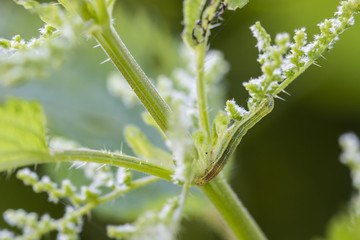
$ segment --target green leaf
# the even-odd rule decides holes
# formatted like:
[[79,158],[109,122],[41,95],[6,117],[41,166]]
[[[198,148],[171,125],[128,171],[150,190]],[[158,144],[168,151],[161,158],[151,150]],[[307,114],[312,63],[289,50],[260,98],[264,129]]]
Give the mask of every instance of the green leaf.
[[196,25],[196,21],[199,20],[203,9],[206,2],[205,0],[185,0],[183,5],[184,23],[185,27],[183,33],[183,38],[186,43],[187,44],[191,47],[195,47],[197,44],[195,40],[194,42],[193,35],[193,31]]
[[335,216],[330,222],[330,223],[327,228],[326,233],[326,237],[324,238],[316,238],[312,240],[356,240],[360,238],[360,216],[350,212],[345,212],[347,213],[341,213]]
[[61,6],[57,4],[49,3],[39,3],[38,1],[28,0],[14,0],[15,3],[22,6],[26,9],[36,13],[40,16],[41,20],[55,28],[60,29],[64,24],[64,18],[65,14]]
[[226,0],[225,3],[226,5],[227,3],[227,8],[230,10],[236,10],[236,9],[244,7],[249,1],[250,0]]
[[161,149],[154,146],[141,131],[140,129],[134,126],[128,126],[126,129],[125,136],[128,143],[136,155],[145,159],[149,161],[154,164],[158,164],[158,165],[172,169],[174,167],[172,161],[173,158],[171,154]]
[[12,99],[0,107],[0,171],[7,170],[17,167],[42,162],[48,154],[48,149],[46,141],[45,120],[41,106],[36,102],[28,102],[17,99]]
[[164,139],[165,141],[166,139],[166,135],[162,131],[160,127],[159,127],[154,119],[150,114],[151,113],[145,112],[142,115],[142,119],[144,122],[145,123],[150,126],[158,130],[158,131],[162,136]]
[[229,117],[223,112],[219,112],[213,122],[212,130],[213,134],[212,142],[212,146],[216,146],[222,139],[221,139],[223,136],[226,130],[229,123]]

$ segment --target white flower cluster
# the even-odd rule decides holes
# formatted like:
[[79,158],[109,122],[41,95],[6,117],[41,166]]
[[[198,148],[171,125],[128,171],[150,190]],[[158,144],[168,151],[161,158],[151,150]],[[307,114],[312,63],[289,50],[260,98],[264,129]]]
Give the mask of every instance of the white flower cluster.
[[275,39],[275,45],[271,45],[271,40],[270,35],[266,33],[265,29],[258,22],[251,27],[253,34],[257,39],[258,43],[257,44],[260,53],[257,61],[261,64],[261,69],[264,74],[255,79],[252,79],[248,82],[244,83],[245,88],[248,90],[251,97],[248,102],[248,106],[250,110],[253,106],[257,106],[266,95],[267,94],[273,95],[275,91],[279,86],[279,82],[283,81],[282,66],[284,62],[284,56],[288,49],[290,44],[290,36],[286,33],[282,33],[277,35]]
[[191,137],[184,129],[188,130],[190,125],[186,115],[181,113],[185,111],[184,110],[185,106],[179,103],[174,110],[174,112],[171,118],[169,130],[167,131],[168,141],[166,142],[168,146],[172,151],[175,164],[174,173],[172,176],[173,181],[176,183],[182,182],[187,184],[192,181],[192,174],[193,152],[188,150],[193,148],[193,140]]
[[[55,229],[58,231],[57,240],[61,240],[65,239],[70,240],[74,240],[78,239],[78,235],[82,228],[83,223],[81,218],[73,218],[63,224],[62,222],[51,218],[48,214],[44,214],[40,218],[36,212],[28,213],[22,209],[17,210],[7,210],[4,214],[4,218],[7,223],[11,226],[18,228],[22,230],[22,235],[15,235],[14,233],[7,230],[0,230],[0,240],[29,240],[40,239],[42,234],[48,232],[48,229]],[[66,214],[70,215],[73,209],[67,209]]]
[[72,204],[77,205],[90,201],[99,196],[100,192],[98,189],[92,186],[83,186],[80,193],[76,193],[76,187],[70,181],[66,179],[62,181],[61,188],[47,176],[42,176],[44,177],[39,178],[37,174],[29,169],[25,168],[18,171],[16,176],[21,180],[27,185],[32,185],[34,192],[46,192],[49,196],[49,201],[56,203],[58,202],[60,198],[65,198],[69,200]]
[[249,113],[248,111],[247,111],[243,108],[237,105],[235,101],[233,100],[229,100],[226,102],[226,106],[225,110],[227,113],[229,118],[235,120],[240,121],[243,117],[245,115]]
[[[195,55],[193,51],[185,46],[180,47],[180,55],[182,60],[185,64],[185,68],[178,68],[174,70],[170,77],[164,76],[159,76],[157,79],[157,86],[161,95],[169,104],[173,108],[179,103],[184,106],[182,114],[187,116],[188,119],[193,121],[185,124],[195,127],[194,129],[188,129],[191,131],[195,129],[198,123],[197,94],[196,80]],[[219,83],[222,80],[229,69],[229,65],[225,60],[223,55],[220,51],[212,50],[205,55],[205,81],[208,87],[207,92],[209,96],[213,96],[209,100],[212,106],[220,105],[224,93],[223,88]]]
[[2,232],[7,233],[2,236],[0,233],[0,239],[7,239],[7,236],[12,236],[11,240],[12,239],[34,239],[39,236],[37,233],[51,226],[54,227],[56,226],[56,220],[52,219],[48,214],[44,214],[43,216],[39,217],[37,213],[31,212],[33,213],[28,213],[21,209],[17,210],[7,210],[4,214],[4,218],[7,223],[11,226],[16,227],[22,230],[23,236],[15,236],[15,234],[6,230]]
[[346,133],[341,136],[339,140],[340,145],[342,149],[342,153],[340,157],[340,161],[344,164],[348,166],[350,169],[354,188],[357,190],[357,194],[353,197],[352,202],[352,208],[357,216],[360,216],[360,141],[358,137],[353,133]]
[[66,211],[63,217],[57,220],[52,218],[46,214],[40,217],[35,213],[28,213],[23,210],[7,210],[4,214],[4,218],[7,223],[22,230],[22,235],[17,235],[7,230],[0,231],[0,240],[13,239],[27,239],[31,240],[41,238],[42,235],[54,230],[58,231],[57,240],[63,240],[78,239],[78,234],[81,232],[83,223],[82,216],[88,212],[81,209],[89,203],[98,201],[102,195],[102,189],[107,188],[116,191],[126,190],[131,181],[131,175],[130,171],[123,168],[119,168],[116,174],[109,167],[94,163],[90,163],[82,166],[87,177],[92,181],[89,186],[82,186],[80,192],[77,192],[76,187],[71,181],[67,179],[63,180],[60,187],[47,176],[39,177],[36,173],[27,168],[19,170],[16,176],[27,185],[32,185],[34,192],[46,192],[49,196],[49,201],[56,203],[62,198],[74,206],[67,206]]
[[9,85],[23,81],[42,78],[49,74],[49,70],[53,67],[59,66],[62,62],[66,53],[75,45],[80,32],[83,30],[78,18],[65,13],[60,5],[50,4],[45,3],[41,4],[35,1],[24,0],[22,1],[15,1],[17,4],[22,5],[27,9],[37,13],[41,16],[42,20],[46,23],[44,27],[39,30],[40,34],[39,38],[33,38],[28,41],[23,40],[20,35],[16,35],[10,40],[0,38],[0,84],[5,85]]
[[358,189],[359,192],[360,190],[360,141],[356,135],[352,133],[348,133],[342,135],[339,140],[340,145],[343,151],[340,158],[341,162],[348,166],[350,168],[352,176],[353,182],[354,187]]
[[113,238],[120,239],[134,240],[139,239],[156,240],[161,239],[165,239],[170,240],[174,239],[177,225],[172,223],[177,222],[178,215],[176,214],[179,207],[180,198],[176,197],[168,200],[165,205],[160,212],[147,212],[136,220],[135,224],[128,224],[117,226],[108,226],[107,231],[109,236]]
[[307,36],[304,28],[295,31],[294,42],[290,43],[289,35],[285,33],[278,34],[275,39],[275,45],[271,45],[271,39],[259,22],[251,27],[253,34],[257,40],[257,46],[260,52],[258,60],[261,65],[263,75],[255,79],[252,79],[248,82],[244,83],[245,88],[248,90],[251,97],[248,103],[249,108],[258,105],[267,93],[277,98],[279,93],[285,89],[289,84],[319,58],[324,51],[332,48],[333,44],[339,39],[339,35],[345,31],[346,29],[354,24],[354,15],[360,11],[360,4],[358,0],[348,0],[340,2],[337,13],[336,11],[334,18],[327,19],[319,24],[320,34],[314,36],[314,40],[307,44]]

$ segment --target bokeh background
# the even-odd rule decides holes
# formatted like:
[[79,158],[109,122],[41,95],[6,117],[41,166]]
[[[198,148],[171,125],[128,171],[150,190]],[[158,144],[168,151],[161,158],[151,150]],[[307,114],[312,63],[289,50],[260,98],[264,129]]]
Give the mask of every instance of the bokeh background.
[[[331,51],[324,54],[326,59],[319,59],[318,64],[322,67],[312,66],[286,89],[292,96],[282,95],[286,101],[277,100],[274,111],[248,133],[239,146],[230,181],[235,190],[268,237],[275,240],[303,240],[323,235],[330,218],[345,208],[353,193],[348,169],[339,163],[338,137],[343,133],[350,131],[360,134],[360,19],[357,15],[355,26],[344,33]],[[58,135],[73,139],[88,147],[99,149],[119,149],[122,145],[124,152],[132,152],[123,142],[123,127],[129,123],[137,125],[157,142],[161,138],[140,121],[141,107],[128,108],[118,99],[111,96],[106,89],[106,79],[114,69],[111,63],[99,65],[106,57],[101,50],[92,48],[96,43],[92,40],[83,40],[69,55],[63,66],[53,72],[46,80],[34,81],[8,89],[0,88],[0,98],[3,102],[9,95],[41,101],[48,117],[49,135]],[[279,32],[293,33],[294,29],[306,27],[309,38],[318,31],[316,24],[326,18],[331,18],[338,4],[339,0],[261,0],[251,1],[241,10],[224,13],[222,25],[213,31],[211,38],[211,48],[221,50],[232,67],[223,83],[227,88],[227,98],[233,98],[241,105],[245,105],[248,97],[241,83],[261,74],[257,59],[256,42],[248,28],[258,20],[273,37]],[[148,75],[153,79],[160,74],[169,74],[172,69],[180,65],[178,50],[181,42],[182,0],[119,0],[115,10],[116,28],[132,53]],[[47,202],[47,194],[35,194],[11,175],[3,173],[0,177],[0,214],[9,208],[20,208],[41,213],[50,212],[53,217],[60,217],[65,204],[53,205]],[[172,184],[163,182],[141,194],[124,198],[116,216],[95,214],[86,221],[82,239],[105,239],[105,226],[110,221],[118,221],[118,216],[131,219],[150,205],[143,204],[152,191],[160,198],[175,193],[179,190]],[[20,33],[26,40],[37,35],[42,23],[38,18],[8,0],[1,0],[0,5],[0,37],[9,38]],[[190,213],[185,217],[179,239],[221,239],[219,235],[199,217],[193,219]],[[37,166],[40,173],[51,172],[52,167]],[[77,176],[76,171],[63,171],[64,177]],[[5,227],[4,222],[0,219],[0,228]]]

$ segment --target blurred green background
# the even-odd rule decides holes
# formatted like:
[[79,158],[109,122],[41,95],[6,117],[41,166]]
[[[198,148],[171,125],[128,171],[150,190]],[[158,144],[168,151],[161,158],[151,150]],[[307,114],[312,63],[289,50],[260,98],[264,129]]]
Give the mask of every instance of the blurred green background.
[[[340,164],[338,159],[340,152],[337,140],[342,133],[350,131],[360,134],[360,70],[359,66],[360,46],[360,20],[358,15],[355,26],[344,33],[331,51],[317,62],[322,67],[312,66],[287,89],[291,96],[281,95],[286,101],[277,100],[274,111],[247,134],[237,150],[237,158],[232,171],[231,184],[270,240],[303,240],[323,235],[328,220],[336,213],[344,208],[352,195],[351,183],[348,169]],[[10,89],[0,89],[0,97],[2,101],[9,95],[38,100],[43,104],[47,115],[50,136],[59,135],[76,140],[85,146],[100,149],[120,149],[123,141],[123,125],[135,124],[159,143],[160,137],[140,121],[142,107],[128,108],[118,99],[110,96],[106,89],[106,78],[114,69],[111,63],[99,64],[107,57],[98,49],[91,48],[97,44],[92,40],[84,40],[70,55],[62,67],[54,71],[47,81],[35,81]],[[256,42],[248,28],[258,20],[274,38],[276,33],[285,31],[292,34],[294,29],[306,27],[309,38],[318,31],[316,24],[326,18],[332,17],[339,0],[298,0],[294,1],[276,0],[250,0],[249,4],[239,11],[225,13],[223,24],[212,32],[210,48],[222,50],[232,67],[224,82],[228,89],[227,97],[236,99],[239,105],[245,105],[248,97],[241,83],[261,74],[257,59]],[[180,64],[178,50],[181,39],[182,0],[119,0],[116,10],[116,28],[132,53],[149,76],[153,78],[162,73],[167,74]],[[61,216],[64,204],[55,206],[47,202],[45,194],[34,194],[29,187],[25,187],[11,175],[3,173],[0,177],[0,213],[9,208],[23,208],[28,211],[50,212],[53,217]],[[10,1],[0,1],[0,36],[7,38],[19,33],[27,39],[38,35],[37,29],[43,25],[36,16],[32,15]],[[184,227],[178,239],[222,239],[199,219],[195,220],[189,216],[184,218]],[[106,221],[95,214],[86,223],[81,239],[104,239]],[[165,196],[163,189],[170,195],[178,191],[174,185],[163,182],[155,187],[161,196]],[[146,198],[146,194],[129,196],[129,199]],[[139,213],[143,208],[139,199],[139,205],[134,207]],[[124,144],[123,151],[130,154],[130,149]],[[0,219],[0,228],[4,228],[4,222]],[[77,172],[64,172],[75,176]],[[45,170],[39,165],[40,172]],[[151,186],[148,191],[155,191]]]

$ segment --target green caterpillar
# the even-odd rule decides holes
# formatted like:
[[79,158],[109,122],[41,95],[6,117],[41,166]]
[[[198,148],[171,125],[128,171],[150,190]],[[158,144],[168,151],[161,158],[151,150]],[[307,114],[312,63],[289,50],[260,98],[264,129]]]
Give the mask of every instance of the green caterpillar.
[[242,138],[247,132],[251,128],[265,116],[272,111],[274,105],[274,101],[272,95],[267,95],[265,99],[261,102],[257,109],[250,114],[244,117],[241,121],[231,120],[230,125],[226,131],[223,138],[224,140],[222,144],[216,149],[210,151],[210,159],[215,159],[210,161],[210,165],[205,171],[194,179],[194,183],[198,185],[203,185],[210,181],[217,176],[219,172],[223,169],[229,158],[233,153],[240,142]]

